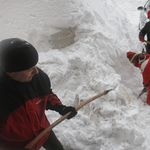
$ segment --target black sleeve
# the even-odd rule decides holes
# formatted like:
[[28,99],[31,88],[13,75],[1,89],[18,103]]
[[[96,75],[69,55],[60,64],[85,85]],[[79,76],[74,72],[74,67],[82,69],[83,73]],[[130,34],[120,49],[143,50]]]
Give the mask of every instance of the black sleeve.
[[142,36],[144,37],[145,36],[147,32],[146,33],[147,29],[147,26],[148,28],[147,24],[146,22],[146,24],[141,30],[139,33],[139,37]]
[[62,110],[65,106],[61,104],[58,103],[53,106],[51,103],[48,103],[46,109],[47,111],[48,109],[53,110],[59,112],[61,111],[59,110]]

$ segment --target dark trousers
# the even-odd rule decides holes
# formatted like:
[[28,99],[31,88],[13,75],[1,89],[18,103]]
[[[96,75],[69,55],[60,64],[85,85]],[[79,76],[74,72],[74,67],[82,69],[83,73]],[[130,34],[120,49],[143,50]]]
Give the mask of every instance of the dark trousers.
[[57,138],[53,131],[51,129],[50,134],[47,140],[43,145],[43,147],[47,150],[64,150],[62,145],[58,139]]
[[150,45],[148,44],[147,43],[146,49],[146,53],[150,54]]

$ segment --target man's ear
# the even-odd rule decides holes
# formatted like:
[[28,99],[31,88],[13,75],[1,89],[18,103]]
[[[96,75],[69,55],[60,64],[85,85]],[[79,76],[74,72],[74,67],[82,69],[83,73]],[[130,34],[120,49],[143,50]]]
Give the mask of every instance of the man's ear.
[[6,72],[7,75],[11,77],[15,76],[14,75],[14,73],[12,72]]

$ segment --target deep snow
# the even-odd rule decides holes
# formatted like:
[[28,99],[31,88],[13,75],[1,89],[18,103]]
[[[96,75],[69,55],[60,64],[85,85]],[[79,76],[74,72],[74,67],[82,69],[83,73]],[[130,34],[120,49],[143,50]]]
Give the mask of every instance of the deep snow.
[[[108,94],[88,104],[79,111],[77,116],[70,120],[65,120],[53,129],[66,150],[150,150],[149,142],[150,138],[150,107],[145,103],[146,97],[145,93],[140,99],[136,98],[142,89],[142,77],[140,71],[131,64],[126,57],[126,52],[129,51],[141,52],[141,44],[138,39],[138,29],[139,13],[137,7],[144,4],[146,0],[68,0],[40,0],[42,1],[34,0],[18,0],[0,0],[0,26],[1,30],[0,39],[15,37],[22,38],[29,41],[37,48],[40,57],[38,65],[41,68],[48,74],[51,80],[53,90],[61,100],[63,104],[75,106],[88,99],[108,89],[115,89]],[[52,111],[47,111],[46,113],[51,123],[57,120],[61,116],[57,113]]]

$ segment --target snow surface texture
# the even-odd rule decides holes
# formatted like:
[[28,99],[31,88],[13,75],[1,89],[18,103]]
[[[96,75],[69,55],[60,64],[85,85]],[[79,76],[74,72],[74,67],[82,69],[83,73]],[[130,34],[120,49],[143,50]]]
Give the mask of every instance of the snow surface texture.
[[[129,51],[141,52],[141,43],[138,39],[138,29],[139,13],[137,7],[144,4],[147,0],[69,0],[26,0],[0,0],[0,25],[1,29],[0,40],[7,38],[14,37],[22,38],[33,44],[39,52],[39,62],[37,66],[44,70],[47,73],[51,80],[53,90],[61,100],[63,104],[68,105],[76,106],[88,99],[108,89],[114,89],[110,93],[101,97],[80,109],[77,116],[70,120],[65,120],[53,129],[66,150],[150,150],[150,107],[145,103],[146,99],[146,94],[142,95],[139,99],[137,97],[142,89],[142,77],[140,71],[131,64],[126,57],[126,52]],[[55,122],[61,116],[57,113],[52,111],[45,111],[51,123]]]

